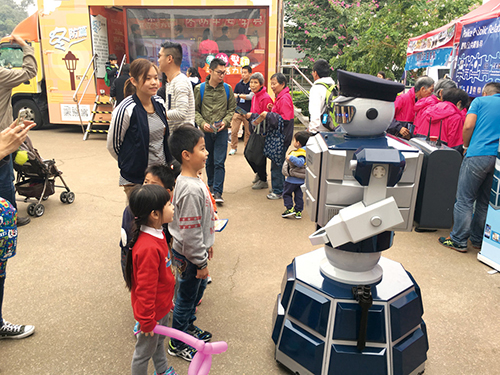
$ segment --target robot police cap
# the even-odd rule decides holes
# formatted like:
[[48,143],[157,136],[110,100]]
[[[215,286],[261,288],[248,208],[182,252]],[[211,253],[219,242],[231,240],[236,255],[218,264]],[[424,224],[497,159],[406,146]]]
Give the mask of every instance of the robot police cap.
[[398,93],[404,90],[404,85],[399,83],[375,77],[367,74],[355,73],[338,69],[337,72],[337,76],[339,84],[339,95],[342,96],[352,98],[361,98],[372,99],[390,102],[394,102]]

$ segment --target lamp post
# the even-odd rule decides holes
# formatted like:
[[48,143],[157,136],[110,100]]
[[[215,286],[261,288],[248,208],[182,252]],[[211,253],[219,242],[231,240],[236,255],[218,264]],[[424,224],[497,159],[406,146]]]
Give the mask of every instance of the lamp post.
[[75,78],[74,73],[76,69],[77,61],[79,60],[70,50],[63,59],[65,63],[67,69],[70,73],[71,90],[75,90],[76,89],[75,84]]

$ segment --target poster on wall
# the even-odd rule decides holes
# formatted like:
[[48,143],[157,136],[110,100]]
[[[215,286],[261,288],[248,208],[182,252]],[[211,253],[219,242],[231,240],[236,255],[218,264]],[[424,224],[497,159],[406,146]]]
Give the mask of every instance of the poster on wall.
[[96,71],[97,78],[104,78],[106,73],[105,70],[105,64],[108,60],[109,50],[108,38],[107,25],[107,19],[100,15],[91,15],[91,31],[92,39],[93,53],[98,55],[97,62],[97,73]]
[[500,148],[497,156],[496,165],[490,194],[490,198],[484,231],[483,241],[480,253],[478,255],[478,259],[499,271],[500,271]]
[[500,19],[495,18],[477,22],[463,26],[460,41],[456,67],[453,78],[460,88],[466,91],[470,96],[475,97],[482,95],[482,89],[485,84],[489,82],[500,82],[500,53],[497,48],[500,42]]

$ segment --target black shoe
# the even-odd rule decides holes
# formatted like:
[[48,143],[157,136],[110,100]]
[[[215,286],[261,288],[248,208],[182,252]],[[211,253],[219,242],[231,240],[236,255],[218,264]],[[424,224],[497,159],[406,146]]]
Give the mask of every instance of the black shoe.
[[29,224],[31,220],[30,217],[18,217],[17,220],[17,225],[18,227],[23,226]]
[[211,340],[212,336],[211,332],[205,331],[194,325],[193,325],[187,329],[186,333],[187,333],[196,338],[203,341],[208,342]]
[[3,319],[3,324],[0,330],[0,339],[21,339],[29,336],[34,333],[35,327],[31,325],[20,325],[12,324],[4,320]]
[[225,203],[224,202],[223,197],[222,199],[222,194],[218,192],[216,192],[213,194],[215,202],[221,204]]
[[462,253],[466,253],[467,251],[467,246],[460,245],[453,241],[450,237],[446,238],[445,237],[441,237],[437,240],[444,246],[452,249]]
[[179,357],[189,362],[191,362],[193,358],[197,351],[197,350],[190,346],[186,344],[182,344],[178,346],[174,346],[172,341],[170,339],[168,346],[168,352],[170,355]]

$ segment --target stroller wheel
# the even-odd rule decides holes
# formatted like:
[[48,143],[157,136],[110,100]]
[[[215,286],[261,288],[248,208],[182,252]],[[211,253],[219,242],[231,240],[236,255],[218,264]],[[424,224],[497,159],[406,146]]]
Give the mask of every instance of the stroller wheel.
[[49,197],[47,196],[45,196],[41,198],[43,199],[41,200],[45,201],[49,199]]
[[35,216],[35,206],[38,204],[36,203],[32,203],[28,206],[27,211],[30,216]]
[[41,217],[44,213],[44,206],[41,204],[36,204],[36,206],[34,208],[34,212],[36,217]]
[[63,203],[67,203],[67,199],[68,193],[66,191],[62,191],[64,192],[61,192],[60,197],[61,202]]
[[68,204],[70,204],[74,202],[75,198],[75,194],[72,192],[68,192],[66,198]]

